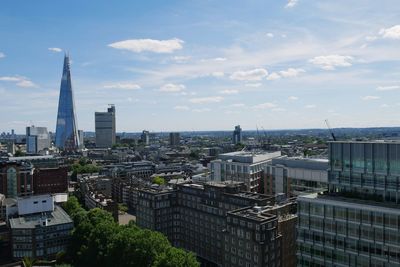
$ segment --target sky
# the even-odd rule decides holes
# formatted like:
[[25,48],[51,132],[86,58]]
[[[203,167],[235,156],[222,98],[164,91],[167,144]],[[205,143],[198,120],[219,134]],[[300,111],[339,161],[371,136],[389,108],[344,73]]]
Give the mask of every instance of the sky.
[[132,1],[32,1],[7,0],[0,2],[0,132],[15,129],[17,133],[24,133],[27,125],[46,126],[50,132],[55,129],[59,91],[64,53],[69,52],[71,60],[71,71],[77,116],[78,128],[87,131],[94,131],[94,111],[106,111],[108,104],[116,104],[117,132],[162,131],[231,130],[239,123],[244,130],[260,128],[265,130],[278,129],[325,128],[324,120],[328,119],[332,127],[400,126],[400,6],[396,0],[369,1],[327,0],[257,0],[235,1],[230,0]]

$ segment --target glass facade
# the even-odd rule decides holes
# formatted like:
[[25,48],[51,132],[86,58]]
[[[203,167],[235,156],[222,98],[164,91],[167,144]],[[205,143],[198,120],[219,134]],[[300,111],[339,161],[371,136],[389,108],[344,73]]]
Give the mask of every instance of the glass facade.
[[70,69],[69,56],[65,55],[64,61],[63,72],[60,89],[58,111],[56,129],[56,136],[55,141],[57,147],[64,150],[71,151],[78,149],[79,145],[79,140],[77,128],[75,108],[72,87]]

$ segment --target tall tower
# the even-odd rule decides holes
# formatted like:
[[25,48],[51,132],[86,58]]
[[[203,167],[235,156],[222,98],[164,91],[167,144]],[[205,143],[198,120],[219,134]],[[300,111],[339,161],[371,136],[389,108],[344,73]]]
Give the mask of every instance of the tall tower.
[[76,117],[74,101],[72,87],[70,70],[69,55],[66,54],[64,58],[63,74],[61,82],[59,100],[57,120],[56,129],[56,135],[55,142],[57,147],[64,150],[69,151],[73,151],[79,149],[79,139],[78,135]]
[[111,103],[106,112],[95,112],[95,123],[96,143],[96,147],[103,148],[111,148],[115,144],[116,140],[116,131],[115,106]]

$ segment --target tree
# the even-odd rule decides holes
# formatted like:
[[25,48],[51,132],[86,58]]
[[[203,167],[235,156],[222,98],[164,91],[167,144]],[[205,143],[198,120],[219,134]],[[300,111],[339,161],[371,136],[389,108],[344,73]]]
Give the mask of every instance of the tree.
[[152,266],[165,267],[199,267],[200,265],[197,261],[195,255],[191,253],[188,253],[180,249],[178,249],[174,247],[169,247],[166,252],[159,255],[155,262]]
[[154,184],[163,185],[165,184],[165,179],[159,176],[158,176],[154,178],[153,181]]
[[16,157],[21,157],[27,155],[25,153],[20,150],[16,150],[15,154],[13,155]]

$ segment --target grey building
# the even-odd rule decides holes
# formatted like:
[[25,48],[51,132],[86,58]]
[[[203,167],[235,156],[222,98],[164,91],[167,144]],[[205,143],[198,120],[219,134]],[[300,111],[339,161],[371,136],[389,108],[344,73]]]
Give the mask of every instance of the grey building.
[[34,154],[44,150],[45,149],[50,147],[50,137],[46,127],[36,127],[32,125],[33,126],[26,127],[26,149],[27,153]]
[[[234,182],[216,183],[209,182],[201,185],[185,183],[176,185],[175,189],[169,188],[160,188],[140,189],[138,195],[137,218],[137,224],[142,227],[162,232],[166,235],[173,245],[194,252],[205,266],[233,266],[233,262],[242,266],[282,266],[280,257],[281,253],[272,252],[274,260],[266,262],[264,256],[254,257],[254,250],[258,250],[263,256],[266,252],[265,246],[270,246],[277,250],[281,250],[280,240],[281,236],[277,230],[278,220],[278,215],[273,213],[266,215],[267,220],[253,221],[243,226],[245,219],[244,211],[255,206],[264,208],[256,208],[261,215],[262,210],[274,206],[274,198],[259,194],[242,191],[246,188],[243,183]],[[243,223],[236,219],[243,216]],[[243,255],[238,256],[239,250],[243,250]],[[272,223],[267,227],[261,227],[265,224]],[[235,241],[243,237],[240,243]]]
[[399,204],[400,152],[400,142],[375,142],[333,142],[329,143],[328,191],[323,194],[313,194],[299,197],[298,249],[298,263],[303,266],[400,266],[400,208]]
[[150,135],[149,131],[143,130],[141,136],[141,140],[144,145],[149,145],[150,143]]
[[180,144],[180,133],[176,132],[171,132],[169,135],[169,142],[170,146],[179,146]]
[[101,148],[111,148],[115,144],[116,138],[116,126],[115,107],[114,105],[110,105],[106,112],[95,112],[95,121],[96,143],[96,147]]
[[232,143],[235,144],[242,143],[242,130],[240,126],[241,125],[237,125],[236,127],[235,125],[235,128],[233,132]]

